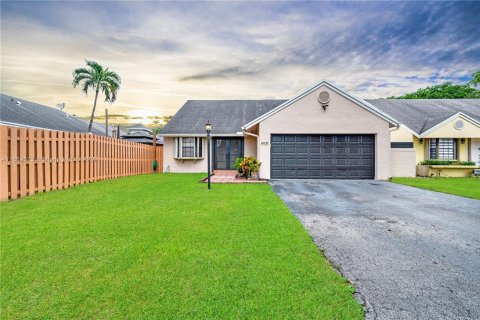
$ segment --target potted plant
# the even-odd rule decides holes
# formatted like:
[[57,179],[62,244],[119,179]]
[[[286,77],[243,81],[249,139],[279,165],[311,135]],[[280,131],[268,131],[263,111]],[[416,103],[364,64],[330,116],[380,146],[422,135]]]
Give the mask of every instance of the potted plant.
[[251,156],[243,158],[240,164],[241,172],[241,176],[248,178],[258,179],[259,178],[258,173],[258,171],[261,165],[261,162],[257,161],[256,157]]

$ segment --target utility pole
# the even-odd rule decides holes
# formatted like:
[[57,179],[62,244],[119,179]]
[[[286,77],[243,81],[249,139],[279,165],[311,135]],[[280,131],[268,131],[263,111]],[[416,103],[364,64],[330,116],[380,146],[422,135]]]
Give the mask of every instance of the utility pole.
[[107,138],[109,136],[108,123],[108,108],[105,108],[105,126],[106,134]]

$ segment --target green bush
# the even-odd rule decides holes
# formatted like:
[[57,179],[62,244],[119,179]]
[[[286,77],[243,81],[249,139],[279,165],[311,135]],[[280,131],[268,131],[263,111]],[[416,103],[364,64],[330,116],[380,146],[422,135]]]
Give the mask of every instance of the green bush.
[[237,158],[236,164],[234,165],[238,165],[237,164],[238,159],[242,160],[239,165],[239,168],[240,176],[247,177],[245,178],[251,177],[251,173],[253,172],[257,172],[260,168],[261,164],[256,158],[252,156],[242,158]]
[[241,166],[243,159],[242,157],[238,157],[237,159],[236,157],[235,165],[235,169],[240,173],[242,173],[242,168]]
[[470,166],[475,165],[475,162],[467,161],[448,160],[430,159],[429,160],[425,160],[421,162],[420,161],[420,165],[459,165]]

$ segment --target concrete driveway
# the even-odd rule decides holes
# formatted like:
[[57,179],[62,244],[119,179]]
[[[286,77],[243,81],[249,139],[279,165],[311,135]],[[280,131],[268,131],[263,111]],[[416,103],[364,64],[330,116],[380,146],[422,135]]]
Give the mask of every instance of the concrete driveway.
[[275,180],[270,183],[274,190],[309,231],[315,242],[342,274],[356,285],[358,293],[356,298],[365,305],[367,319],[480,319],[480,201],[379,181],[299,180]]

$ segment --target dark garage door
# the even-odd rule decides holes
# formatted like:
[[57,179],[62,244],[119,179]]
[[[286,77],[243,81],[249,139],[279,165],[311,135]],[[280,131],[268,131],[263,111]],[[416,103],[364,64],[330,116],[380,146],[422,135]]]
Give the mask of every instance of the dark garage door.
[[375,155],[374,146],[374,135],[272,135],[271,140],[271,178],[274,179],[303,179],[307,178],[314,179],[374,179],[374,159]]

